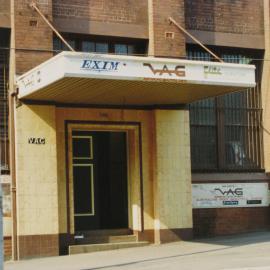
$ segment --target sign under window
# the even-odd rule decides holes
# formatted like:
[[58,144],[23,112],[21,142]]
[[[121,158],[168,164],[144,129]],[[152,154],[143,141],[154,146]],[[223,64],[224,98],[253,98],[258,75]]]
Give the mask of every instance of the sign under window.
[[216,183],[218,184],[192,184],[192,194],[193,208],[217,208],[240,207],[265,207],[269,206],[269,198],[268,183],[226,183],[222,184]]

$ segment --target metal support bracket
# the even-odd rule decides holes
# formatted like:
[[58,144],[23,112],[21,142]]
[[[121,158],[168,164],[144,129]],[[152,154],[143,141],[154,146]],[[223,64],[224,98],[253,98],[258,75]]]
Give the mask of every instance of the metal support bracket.
[[216,59],[220,62],[223,63],[224,61],[213,52],[204,45],[196,38],[185,29],[179,24],[171,17],[168,18],[169,22],[169,23],[173,23],[179,30],[188,36],[199,45],[210,54]]
[[75,51],[70,45],[56,29],[49,21],[45,16],[40,10],[37,6],[35,2],[32,2],[29,4],[30,8],[31,8],[37,12],[45,22],[52,30],[61,40],[70,50],[74,52]]

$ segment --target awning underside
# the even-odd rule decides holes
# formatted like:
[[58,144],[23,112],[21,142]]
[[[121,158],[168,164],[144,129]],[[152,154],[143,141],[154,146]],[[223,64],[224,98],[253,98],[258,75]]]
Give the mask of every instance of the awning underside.
[[210,97],[247,89],[239,87],[210,85],[186,84],[167,82],[139,81],[116,80],[102,79],[80,78],[73,77],[71,78],[64,78],[22,98],[22,100],[47,101],[54,103],[61,103],[113,105],[149,105],[172,104],[184,104]]

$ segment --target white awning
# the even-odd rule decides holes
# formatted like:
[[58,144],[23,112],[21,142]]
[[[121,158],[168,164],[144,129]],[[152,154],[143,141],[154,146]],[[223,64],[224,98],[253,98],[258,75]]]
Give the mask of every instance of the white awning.
[[255,86],[255,66],[251,65],[184,60],[174,59],[96,54],[92,53],[63,52],[17,78],[17,84],[19,88],[19,100],[45,101],[59,103],[114,105],[152,105],[183,104],[202,99],[242,90]]

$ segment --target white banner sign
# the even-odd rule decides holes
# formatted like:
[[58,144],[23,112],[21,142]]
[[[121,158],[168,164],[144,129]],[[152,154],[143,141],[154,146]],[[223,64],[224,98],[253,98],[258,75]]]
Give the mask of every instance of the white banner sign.
[[214,208],[237,207],[256,207],[269,206],[268,183],[238,183],[220,184],[192,184],[192,192],[193,208]]

